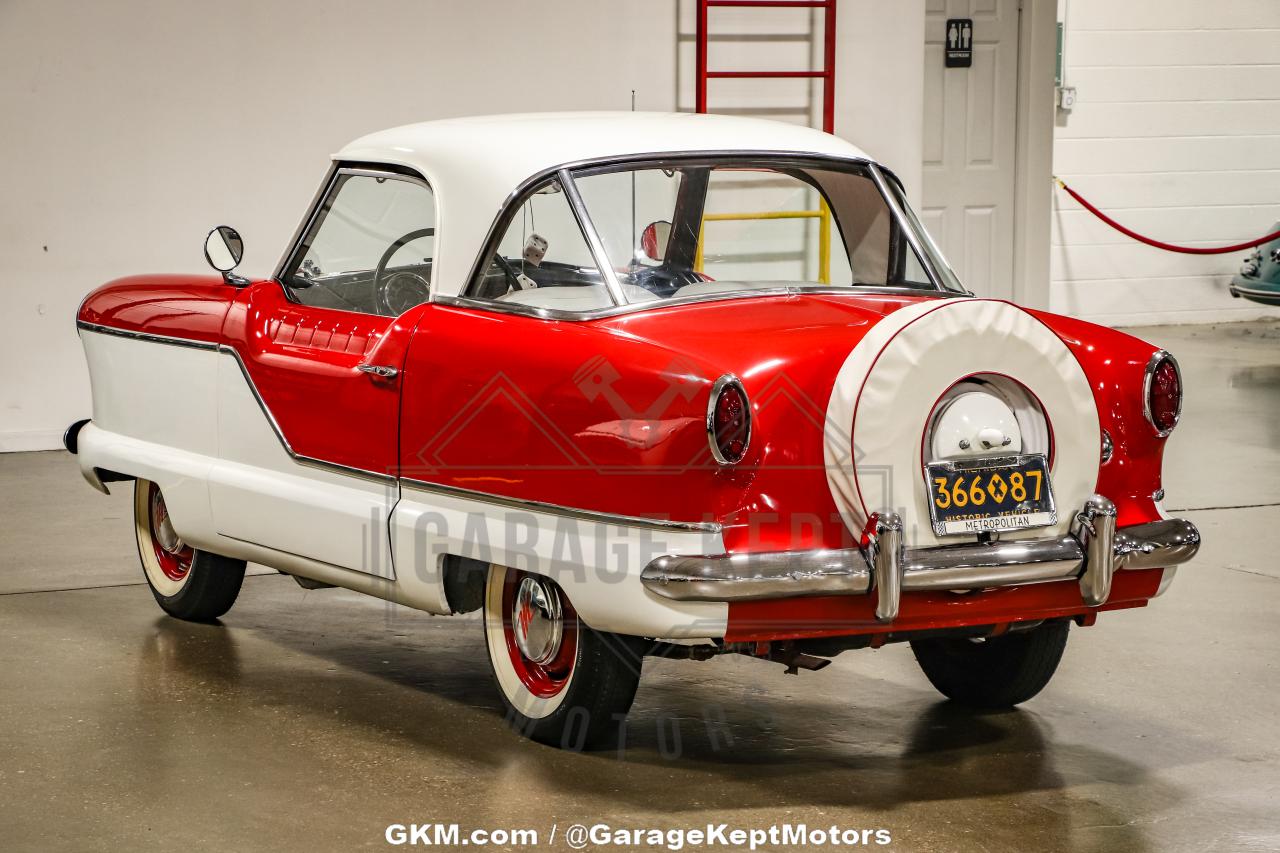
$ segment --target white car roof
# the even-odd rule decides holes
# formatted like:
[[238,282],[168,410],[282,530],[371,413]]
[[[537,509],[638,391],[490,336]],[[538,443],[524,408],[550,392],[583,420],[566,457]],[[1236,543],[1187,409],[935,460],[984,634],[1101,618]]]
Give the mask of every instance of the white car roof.
[[682,113],[614,112],[576,112],[482,116],[425,122],[380,131],[355,140],[333,156],[335,160],[392,164],[417,170],[433,188],[437,206],[437,238],[431,288],[441,295],[459,295],[496,215],[513,192],[531,176],[567,164],[634,155],[687,152],[784,153],[813,154],[844,159],[870,159],[859,148],[839,138],[808,127],[752,118]]

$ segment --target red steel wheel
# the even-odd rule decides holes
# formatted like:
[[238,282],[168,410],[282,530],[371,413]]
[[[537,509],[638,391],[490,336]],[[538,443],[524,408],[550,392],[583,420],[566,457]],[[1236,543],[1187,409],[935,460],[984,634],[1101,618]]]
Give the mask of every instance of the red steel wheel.
[[189,572],[195,555],[194,549],[184,543],[174,530],[162,495],[157,485],[153,481],[149,486],[149,525],[152,544],[162,573],[171,580],[178,582],[183,581]]

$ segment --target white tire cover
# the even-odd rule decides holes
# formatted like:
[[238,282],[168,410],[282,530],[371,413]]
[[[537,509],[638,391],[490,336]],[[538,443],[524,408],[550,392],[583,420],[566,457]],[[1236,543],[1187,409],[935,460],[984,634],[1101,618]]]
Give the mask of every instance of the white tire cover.
[[907,542],[918,547],[968,541],[962,536],[936,537],[930,521],[929,495],[922,468],[922,443],[929,415],[940,396],[960,379],[979,373],[1003,374],[1017,380],[1038,398],[1048,419],[1054,444],[1050,475],[1058,516],[1057,524],[1016,534],[1019,539],[1053,538],[1067,533],[1074,515],[1096,488],[1101,446],[1100,424],[1089,382],[1073,354],[1053,332],[1031,314],[1007,302],[979,299],[957,299],[919,303],[896,311],[878,322],[850,353],[837,376],[829,404],[824,446],[828,484],[845,524],[858,536],[872,512],[892,509],[902,514]]

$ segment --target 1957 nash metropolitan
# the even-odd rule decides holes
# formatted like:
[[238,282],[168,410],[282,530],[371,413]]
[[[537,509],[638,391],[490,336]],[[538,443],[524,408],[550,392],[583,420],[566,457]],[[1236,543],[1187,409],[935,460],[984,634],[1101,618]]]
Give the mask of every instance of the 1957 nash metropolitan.
[[632,704],[644,655],[705,659],[731,652],[814,670],[842,651],[908,640],[927,678],[948,698],[980,707],[1011,706],[1040,692],[1058,665],[1070,625],[1091,626],[1100,612],[1145,606],[1199,548],[1194,525],[1162,514],[1161,453],[1182,409],[1179,367],[1171,355],[1123,333],[968,293],[910,209],[897,177],[844,140],[802,127],[730,117],[629,113],[508,116],[429,122],[369,135],[340,151],[272,278],[251,281],[232,272],[242,253],[241,235],[225,225],[210,232],[204,252],[220,276],[154,275],[115,280],[87,296],[77,318],[93,385],[93,420],[71,426],[66,442],[92,486],[133,480],[138,553],[157,603],[175,618],[212,621],[234,604],[248,560],[293,576],[306,587],[343,586],[436,615],[480,611],[494,680],[517,728],[540,741],[575,746],[607,741]]

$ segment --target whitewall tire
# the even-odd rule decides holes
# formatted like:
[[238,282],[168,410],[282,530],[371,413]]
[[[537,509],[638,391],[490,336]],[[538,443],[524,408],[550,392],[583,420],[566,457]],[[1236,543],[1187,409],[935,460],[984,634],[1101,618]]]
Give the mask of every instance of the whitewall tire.
[[158,604],[168,615],[191,621],[208,621],[224,615],[236,601],[243,579],[247,563],[195,549],[185,543],[175,530],[160,488],[153,482],[139,478],[135,483],[134,524],[139,556],[147,582]]
[[563,590],[548,578],[491,564],[487,578],[483,610],[486,646],[494,678],[513,728],[535,741],[571,749],[593,748],[611,743],[632,703],[638,684],[644,645],[641,639],[593,631],[580,621]]

